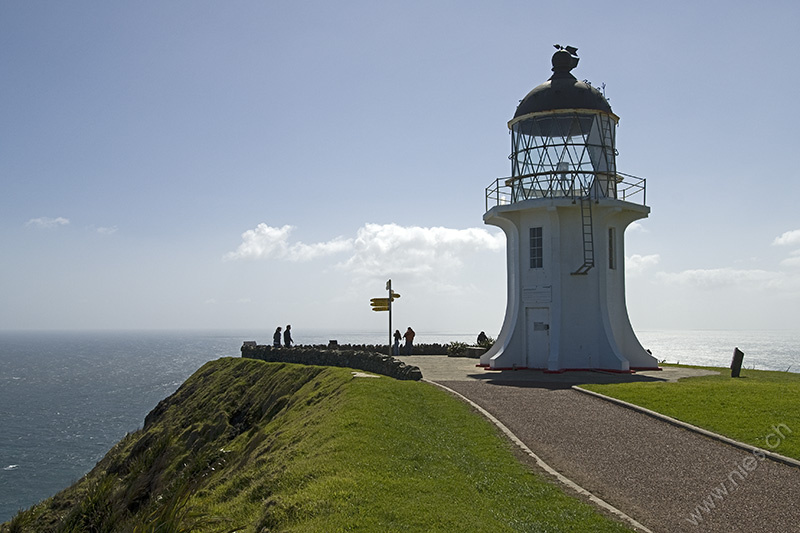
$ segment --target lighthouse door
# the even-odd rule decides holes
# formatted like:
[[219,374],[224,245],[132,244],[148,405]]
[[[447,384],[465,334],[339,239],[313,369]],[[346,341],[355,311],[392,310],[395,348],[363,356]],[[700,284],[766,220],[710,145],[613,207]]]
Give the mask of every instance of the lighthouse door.
[[527,351],[527,366],[530,368],[547,368],[550,347],[549,332],[550,322],[548,308],[526,308]]

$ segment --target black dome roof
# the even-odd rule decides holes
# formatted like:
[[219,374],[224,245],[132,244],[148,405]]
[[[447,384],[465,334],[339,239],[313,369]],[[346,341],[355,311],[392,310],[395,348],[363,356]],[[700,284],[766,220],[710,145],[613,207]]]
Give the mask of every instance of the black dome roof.
[[563,109],[584,109],[595,110],[612,113],[610,105],[601,92],[587,83],[578,80],[569,72],[578,64],[578,58],[574,54],[577,49],[570,47],[566,49],[559,49],[553,56],[552,61],[554,74],[547,81],[531,90],[519,104],[514,116],[515,119],[531,113]]

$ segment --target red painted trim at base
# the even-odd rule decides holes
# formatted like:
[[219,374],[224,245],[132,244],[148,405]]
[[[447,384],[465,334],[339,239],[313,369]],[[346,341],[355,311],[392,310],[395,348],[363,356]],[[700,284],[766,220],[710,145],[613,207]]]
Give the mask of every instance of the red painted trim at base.
[[632,367],[628,370],[607,369],[599,368],[571,368],[554,370],[550,370],[542,368],[516,367],[499,367],[491,368],[489,364],[477,364],[474,366],[494,371],[515,370],[538,370],[548,374],[559,374],[567,372],[576,372],[580,371],[589,372],[604,372],[624,374],[632,374],[638,371],[660,371],[663,369],[659,367]]
[[625,374],[631,374],[635,372],[632,370],[621,370],[597,368],[568,368],[555,370],[551,370],[540,368],[516,367],[517,368],[509,367],[504,367],[502,368],[495,368],[491,370],[537,370],[547,374],[559,374],[567,372],[605,372]]
[[631,369],[631,370],[603,369],[605,368],[565,368],[567,369],[551,370],[543,370],[543,372],[548,373],[553,373],[576,372],[580,371],[585,372],[604,372],[626,374],[631,374],[635,372]]

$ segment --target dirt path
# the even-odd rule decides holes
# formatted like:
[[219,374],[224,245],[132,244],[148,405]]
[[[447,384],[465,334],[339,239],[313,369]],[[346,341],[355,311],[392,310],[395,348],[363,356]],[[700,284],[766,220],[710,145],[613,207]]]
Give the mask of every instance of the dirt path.
[[[555,375],[523,371],[500,374],[475,368],[474,363],[454,362],[454,366],[461,365],[461,373],[442,373],[441,368],[450,366],[447,361],[430,359],[428,365],[432,380],[456,391],[478,404],[498,419],[535,453],[552,467],[581,486],[656,532],[717,532],[800,531],[800,469],[778,463],[601,399],[582,394],[570,388],[576,381],[587,382],[587,377],[574,373]],[[765,435],[774,432],[780,421],[764,420]],[[595,375],[596,380],[621,379],[617,376]],[[426,378],[425,362],[417,363]],[[640,375],[637,379],[660,379]],[[438,376],[434,369],[435,364],[441,367]]]

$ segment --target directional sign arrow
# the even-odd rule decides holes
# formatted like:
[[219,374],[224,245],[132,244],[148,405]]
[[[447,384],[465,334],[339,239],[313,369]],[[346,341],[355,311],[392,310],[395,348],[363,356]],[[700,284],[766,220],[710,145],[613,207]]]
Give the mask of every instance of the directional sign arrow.
[[390,302],[390,298],[371,298],[370,302],[372,306],[388,306]]

